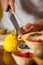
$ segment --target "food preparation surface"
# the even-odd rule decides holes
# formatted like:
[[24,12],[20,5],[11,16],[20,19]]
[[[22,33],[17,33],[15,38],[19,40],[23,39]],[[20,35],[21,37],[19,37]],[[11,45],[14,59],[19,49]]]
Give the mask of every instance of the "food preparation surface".
[[7,52],[2,48],[4,47],[0,46],[0,65],[17,65],[11,55],[12,54]]
[[[11,53],[6,52],[0,44],[0,65],[17,65],[11,55]],[[31,65],[37,65],[33,60],[33,64]]]

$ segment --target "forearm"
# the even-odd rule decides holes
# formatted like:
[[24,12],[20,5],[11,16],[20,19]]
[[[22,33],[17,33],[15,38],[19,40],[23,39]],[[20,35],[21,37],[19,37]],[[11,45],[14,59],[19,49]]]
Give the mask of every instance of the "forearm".
[[41,19],[39,19],[39,20],[34,23],[37,24],[43,25],[43,18]]
[[37,28],[39,28],[39,30],[43,30],[43,18],[41,20],[40,18],[37,22],[36,20],[35,26],[36,24]]

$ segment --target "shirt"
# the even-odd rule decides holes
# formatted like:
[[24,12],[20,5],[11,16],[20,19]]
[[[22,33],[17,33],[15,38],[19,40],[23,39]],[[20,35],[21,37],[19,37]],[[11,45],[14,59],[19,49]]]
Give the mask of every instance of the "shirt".
[[38,19],[38,18],[31,14],[27,13],[22,9],[22,4],[21,6],[20,0],[15,0],[15,8],[16,12],[15,15],[19,24],[21,27],[26,24],[28,23],[32,23],[32,24],[36,22]]

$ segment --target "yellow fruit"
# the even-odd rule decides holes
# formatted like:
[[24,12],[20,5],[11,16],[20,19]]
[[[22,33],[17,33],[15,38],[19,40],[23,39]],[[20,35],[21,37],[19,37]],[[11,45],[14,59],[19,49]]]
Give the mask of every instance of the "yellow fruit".
[[5,51],[2,57],[3,61],[6,65],[13,65],[14,63],[14,61],[10,53],[6,52]]
[[4,49],[9,52],[13,52],[16,51],[17,45],[18,45],[18,41],[16,37],[17,36],[12,35],[14,34],[10,34],[5,38],[4,43]]

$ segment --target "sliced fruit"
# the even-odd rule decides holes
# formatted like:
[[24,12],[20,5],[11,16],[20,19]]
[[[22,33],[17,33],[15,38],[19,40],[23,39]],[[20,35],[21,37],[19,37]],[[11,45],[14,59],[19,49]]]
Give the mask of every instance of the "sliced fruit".
[[12,32],[15,36],[16,35],[18,34],[16,28],[14,28]]

